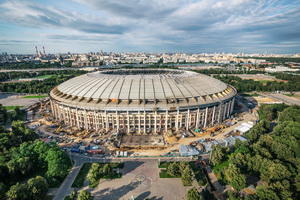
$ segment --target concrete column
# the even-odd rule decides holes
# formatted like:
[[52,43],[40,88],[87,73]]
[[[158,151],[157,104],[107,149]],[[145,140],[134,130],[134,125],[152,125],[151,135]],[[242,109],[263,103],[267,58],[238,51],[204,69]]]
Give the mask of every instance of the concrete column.
[[80,128],[79,123],[79,116],[78,109],[77,106],[75,111],[76,119],[76,124],[78,128]]
[[63,118],[64,122],[66,119],[64,110],[64,106],[62,105],[61,105],[61,109],[62,107],[61,111]]
[[56,119],[56,116],[53,104],[52,100],[50,100],[51,110],[53,118]]
[[231,102],[228,102],[227,116],[225,117],[229,117],[231,108]]
[[107,132],[109,128],[108,115],[107,117],[107,112],[105,109],[105,126],[106,124],[105,128],[106,126],[106,130]]
[[218,108],[219,106],[218,113],[219,111],[218,116],[218,124],[219,124],[221,120],[221,116],[222,112],[224,109],[224,104],[223,103],[219,104]]
[[212,120],[212,125],[214,125],[215,119],[214,121],[215,115],[216,106],[215,105],[213,109]]
[[176,120],[175,124],[176,128],[176,131],[180,130],[179,129],[178,124],[179,126],[179,109],[177,109]]
[[146,111],[144,109],[144,134],[146,134]]
[[104,113],[102,112],[100,117],[101,119],[100,118],[101,124],[101,129],[105,128],[104,119]]
[[86,109],[84,109],[84,114],[83,112],[84,118],[84,128],[88,129],[87,116]]
[[95,130],[98,131],[99,129],[99,116],[97,112],[96,111],[97,110],[94,110],[95,112],[94,119],[95,117]]
[[155,120],[154,118],[155,122],[154,125],[155,123],[154,127],[154,131],[156,134],[157,130],[157,111],[155,111],[155,117],[154,115]]
[[118,112],[116,110],[116,120],[117,132],[119,132],[119,121]]
[[141,126],[140,113],[140,109],[138,112],[138,116],[139,130],[139,135],[141,132]]
[[185,122],[186,126],[186,130],[188,130],[189,126],[189,119],[190,115],[189,117],[190,113],[190,111],[188,108],[188,113],[187,113]]
[[70,107],[68,107],[68,109],[69,113],[68,111],[69,117],[69,121],[71,127],[72,125],[72,115]]
[[207,122],[208,112],[208,107],[206,107],[205,113],[204,126],[205,128],[207,126]]
[[199,109],[200,111],[199,107],[197,110],[196,119],[196,129],[200,128],[199,127],[199,120],[200,122],[199,115],[199,111],[200,113]]
[[127,134],[131,133],[130,132],[130,123],[129,118],[130,120],[129,116],[129,113],[127,109]]
[[234,97],[231,101],[231,107],[230,114],[233,112],[235,99]]
[[166,110],[165,121],[165,130],[167,133],[168,127],[168,110]]
[[225,103],[224,105],[224,109],[222,121],[226,118],[226,113],[228,105],[228,103]]

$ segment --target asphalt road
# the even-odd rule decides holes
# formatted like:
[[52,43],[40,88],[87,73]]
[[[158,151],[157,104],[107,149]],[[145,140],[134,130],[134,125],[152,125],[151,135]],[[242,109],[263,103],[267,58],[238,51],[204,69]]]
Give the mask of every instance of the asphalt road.
[[297,99],[292,97],[288,97],[288,96],[276,93],[260,93],[261,95],[272,98],[276,100],[281,101],[287,104],[294,105],[300,105],[300,100]]

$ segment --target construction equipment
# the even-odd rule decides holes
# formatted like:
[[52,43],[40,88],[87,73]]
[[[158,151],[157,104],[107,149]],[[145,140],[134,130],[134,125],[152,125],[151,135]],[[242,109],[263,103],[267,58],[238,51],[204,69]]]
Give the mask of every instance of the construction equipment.
[[60,131],[61,126],[59,126],[55,132],[57,135]]

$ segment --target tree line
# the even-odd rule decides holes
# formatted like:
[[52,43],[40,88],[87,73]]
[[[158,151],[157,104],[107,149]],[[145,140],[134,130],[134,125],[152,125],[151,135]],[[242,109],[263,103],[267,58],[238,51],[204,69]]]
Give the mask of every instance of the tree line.
[[210,69],[196,70],[192,70],[198,73],[209,75],[212,74],[261,74],[265,73],[265,71],[255,70],[236,70],[220,69],[222,68],[218,69],[213,69],[214,68]]
[[285,78],[289,81],[287,83],[276,81],[269,81],[265,83],[259,81],[255,81],[251,79],[243,79],[237,76],[231,76],[225,75],[227,76],[214,75],[214,78],[216,78],[222,81],[235,87],[240,93],[244,92],[259,91],[264,91],[271,92],[279,90],[280,91],[286,91],[291,92],[300,90],[300,76],[290,76],[293,77],[292,79],[287,77]]
[[75,76],[86,73],[85,71],[80,70],[76,71],[78,70],[50,70],[46,71],[20,71],[4,72],[0,72],[0,81],[4,81],[16,79],[25,78],[31,78],[39,76],[48,75],[75,75]]
[[300,58],[283,57],[282,57],[237,57],[239,58],[254,59],[261,59],[265,60],[269,62],[280,63],[293,62],[300,63]]
[[[37,140],[37,135],[21,121],[12,121],[12,131],[8,131],[2,126],[0,126],[0,199],[20,200],[25,199],[42,199],[47,192],[49,186],[54,186],[63,181],[71,166],[71,162],[67,154],[59,148],[60,147],[53,143],[47,144]],[[37,174],[41,175],[26,181],[27,177],[33,176],[33,174]],[[4,110],[2,106],[0,106],[0,111]],[[19,183],[25,181],[25,183]]]
[[72,71],[72,73],[67,75],[61,74],[57,76],[48,78],[43,80],[35,80],[28,82],[18,82],[4,83],[0,83],[0,91],[3,92],[25,93],[32,93],[30,94],[37,93],[47,93],[53,88],[61,83],[62,83],[76,76],[86,73],[79,70],[77,71]]
[[[237,200],[241,199],[254,200],[270,199],[274,200],[287,199],[299,199],[300,197],[300,138],[300,106],[290,106],[285,108],[280,111],[275,111],[279,108],[275,104],[275,109],[265,108],[262,110],[263,116],[269,116],[271,110],[277,113],[268,119],[277,120],[279,123],[273,130],[270,126],[270,121],[262,120],[257,124],[245,135],[249,140],[245,142],[237,141],[233,149],[229,150],[218,146],[214,147],[211,161],[214,166],[218,166],[226,163],[225,167],[218,171],[218,178],[226,184],[232,185],[236,192],[228,192],[228,198]],[[248,195],[245,197],[241,197],[238,192],[242,189],[251,184],[257,184],[258,180],[261,180],[261,184],[256,187],[257,191],[254,195]],[[250,179],[257,180],[251,183]],[[274,105],[268,105],[269,108]],[[278,112],[281,112],[280,116]]]
[[72,67],[72,61],[69,61],[62,65],[58,62],[52,63],[48,62],[44,63],[38,62],[34,62],[16,63],[8,63],[0,64],[0,69],[4,70],[5,69],[9,69],[13,70],[20,69],[32,69],[45,68],[49,68],[66,67]]

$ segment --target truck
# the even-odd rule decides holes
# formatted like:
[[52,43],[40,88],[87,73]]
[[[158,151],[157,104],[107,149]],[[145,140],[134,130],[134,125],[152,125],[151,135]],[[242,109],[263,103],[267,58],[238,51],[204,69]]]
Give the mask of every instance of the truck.
[[90,154],[101,154],[104,152],[100,149],[96,150],[88,150],[86,151]]
[[78,153],[80,152],[80,149],[78,148],[73,148],[72,147],[71,152]]

